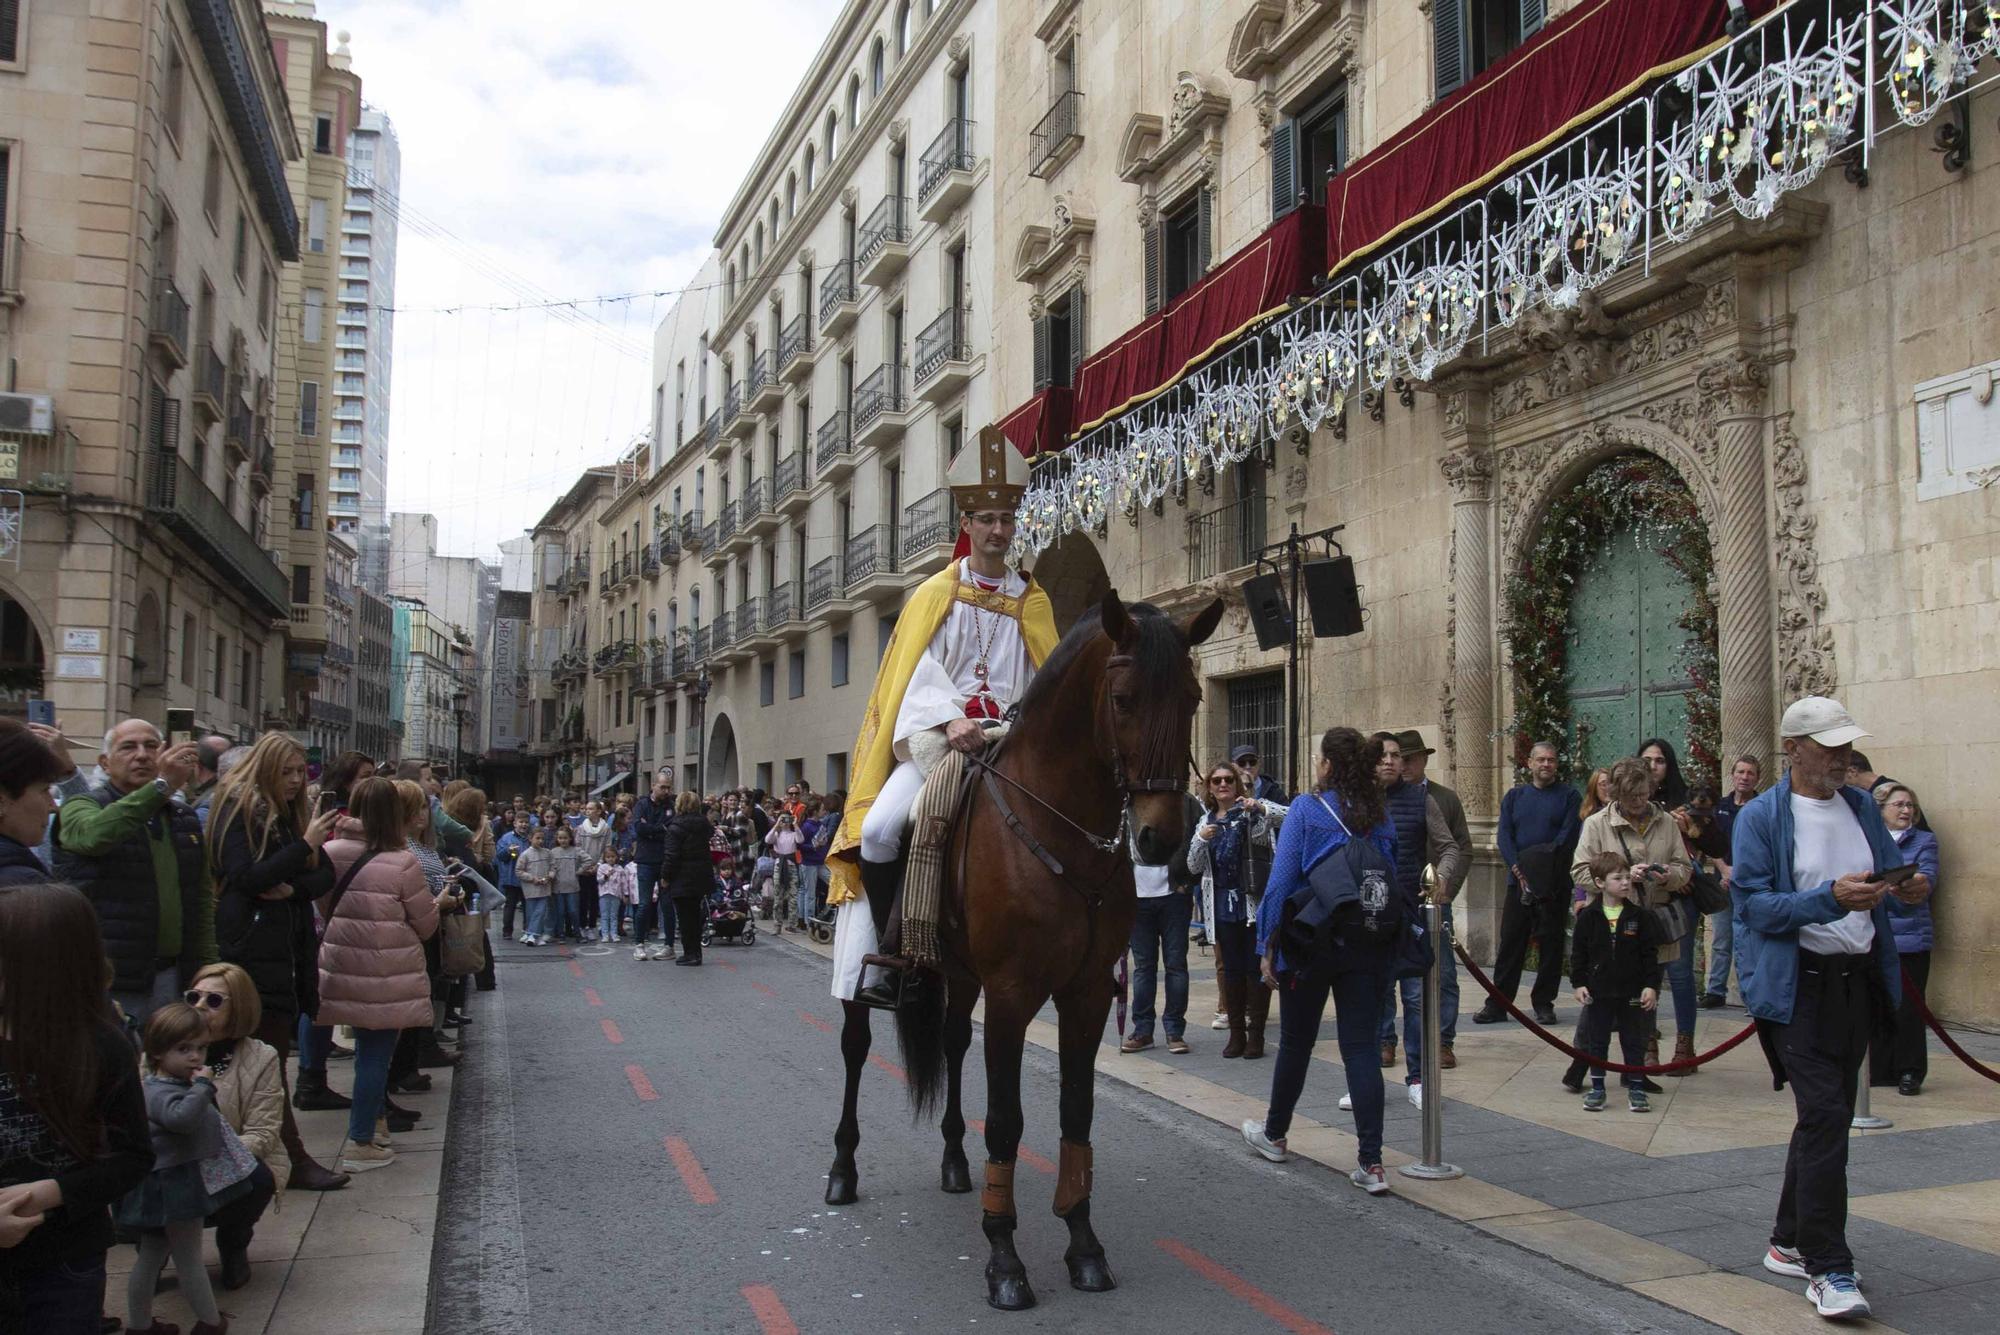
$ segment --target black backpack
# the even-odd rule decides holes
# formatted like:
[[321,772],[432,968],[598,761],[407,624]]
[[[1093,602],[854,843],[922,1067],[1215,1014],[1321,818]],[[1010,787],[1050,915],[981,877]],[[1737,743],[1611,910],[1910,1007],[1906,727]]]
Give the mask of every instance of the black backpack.
[[1295,968],[1323,976],[1355,969],[1385,969],[1405,929],[1407,909],[1396,885],[1394,864],[1367,839],[1353,836],[1323,797],[1316,799],[1349,837],[1343,846],[1307,870],[1306,885],[1285,904],[1280,927],[1288,958]]

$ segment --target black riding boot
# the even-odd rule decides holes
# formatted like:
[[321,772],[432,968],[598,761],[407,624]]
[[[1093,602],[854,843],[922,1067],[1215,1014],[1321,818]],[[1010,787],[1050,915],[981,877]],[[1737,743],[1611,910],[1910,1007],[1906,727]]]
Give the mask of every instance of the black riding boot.
[[[860,865],[862,885],[877,932],[878,954],[870,959],[880,959],[893,954],[891,923],[897,920],[905,861],[900,858],[894,862],[886,863],[861,860]],[[880,1009],[895,1009],[905,995],[906,987],[923,976],[920,971],[883,964],[884,976],[875,983],[859,988],[855,999],[863,1004]]]

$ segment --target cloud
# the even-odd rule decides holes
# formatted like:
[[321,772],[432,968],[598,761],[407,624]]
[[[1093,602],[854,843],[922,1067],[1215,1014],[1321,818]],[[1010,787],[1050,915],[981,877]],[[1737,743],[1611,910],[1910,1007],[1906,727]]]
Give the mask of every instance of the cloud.
[[394,121],[402,154],[388,486],[390,509],[436,513],[444,552],[494,559],[498,542],[530,526],[587,466],[612,459],[650,424],[652,328],[672,305],[672,296],[515,311],[467,308],[672,289],[687,283],[709,250],[716,224],[833,24],[842,0],[577,0],[555,8],[528,0],[321,0],[317,12],[332,33],[347,32],[366,100]]

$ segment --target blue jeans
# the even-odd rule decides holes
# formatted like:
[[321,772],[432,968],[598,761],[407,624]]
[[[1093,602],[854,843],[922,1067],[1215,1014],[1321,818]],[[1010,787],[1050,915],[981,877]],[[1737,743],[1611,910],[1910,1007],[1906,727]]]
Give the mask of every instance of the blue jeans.
[[1697,1011],[1697,993],[1694,972],[1694,933],[1691,925],[1689,931],[1680,939],[1678,958],[1664,966],[1672,996],[1676,1033],[1681,1036],[1692,1036],[1695,1030]]
[[658,915],[662,940],[666,946],[673,947],[675,939],[675,918],[671,903],[662,899],[656,900],[655,892],[660,869],[659,864],[635,863],[637,899],[634,909],[633,943],[635,947],[644,945]]
[[352,1100],[348,1138],[356,1145],[372,1141],[387,1093],[388,1069],[401,1031],[393,1029],[358,1029],[354,1031],[355,1049]]
[[605,893],[598,896],[599,914],[598,928],[599,940],[605,942],[614,942],[618,939],[619,913],[623,902],[616,893]]
[[1707,915],[1709,961],[1705,991],[1725,997],[1733,959],[1733,916],[1730,910]]
[[[1382,986],[1379,1043],[1393,1043],[1396,1037],[1396,995],[1400,991],[1403,1010],[1403,1043],[1406,1061],[1406,1084],[1420,1083],[1422,1067],[1422,1007],[1424,979],[1421,975],[1396,981],[1385,981]],[[1444,933],[1434,952],[1440,967],[1440,1036],[1444,1046],[1454,1044],[1460,999],[1458,972],[1453,951],[1451,914],[1447,912],[1444,919]]]
[[554,903],[555,932],[559,935],[566,935],[575,932],[580,932],[581,922],[578,900],[578,892],[558,892],[550,897]]
[[297,1039],[298,1065],[300,1072],[324,1073],[333,1043],[333,1026],[314,1024],[309,1016],[300,1015]]
[[1187,957],[1193,895],[1176,891],[1163,895],[1136,899],[1137,912],[1129,943],[1133,959],[1131,982],[1131,1036],[1151,1038],[1155,1019],[1156,972],[1164,951],[1166,1001],[1161,1023],[1168,1040],[1184,1036],[1189,984]]
[[526,931],[537,938],[545,940],[550,934],[554,897],[552,895],[525,900]]
[[1274,1141],[1285,1137],[1305,1080],[1329,993],[1335,1001],[1337,1034],[1358,1137],[1358,1166],[1368,1167],[1380,1164],[1385,1096],[1378,1047],[1379,1008],[1388,980],[1386,974],[1357,971],[1338,973],[1331,980],[1307,981],[1297,974],[1284,975],[1278,994],[1280,1009],[1280,1043],[1274,1068],[1271,1101],[1264,1133]]
[[802,923],[814,917],[817,911],[816,891],[817,883],[817,867],[800,866],[796,870],[796,882],[794,894],[796,915]]

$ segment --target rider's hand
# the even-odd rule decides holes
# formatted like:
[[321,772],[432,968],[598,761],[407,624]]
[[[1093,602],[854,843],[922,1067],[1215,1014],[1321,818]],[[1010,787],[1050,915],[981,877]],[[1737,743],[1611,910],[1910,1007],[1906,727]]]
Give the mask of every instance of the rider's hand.
[[978,723],[968,718],[949,720],[945,726],[947,743],[954,749],[970,754],[983,749],[985,742],[985,731]]

